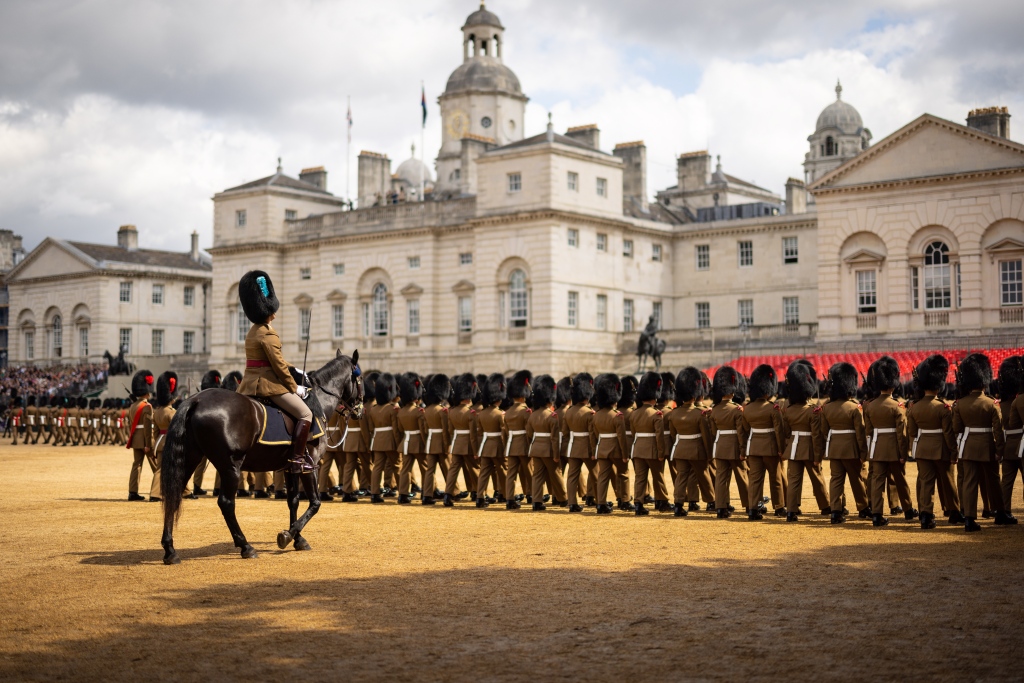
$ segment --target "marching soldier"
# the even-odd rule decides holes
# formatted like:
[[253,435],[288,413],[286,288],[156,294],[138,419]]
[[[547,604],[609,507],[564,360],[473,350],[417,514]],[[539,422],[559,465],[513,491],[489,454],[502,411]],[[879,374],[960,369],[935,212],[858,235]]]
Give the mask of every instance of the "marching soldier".
[[325,435],[325,450],[320,461],[317,481],[320,494],[320,500],[333,501],[332,490],[336,491],[332,473],[332,464],[337,464],[339,475],[339,481],[343,478],[344,462],[343,444],[347,437],[347,418],[336,410],[332,410],[327,419]]
[[[376,387],[375,381],[379,373],[371,373],[361,376],[363,382],[364,404],[363,416],[357,419],[353,415],[348,415],[342,447],[344,462],[340,484],[343,496],[342,502],[358,502],[359,494],[368,495],[370,476],[364,465],[368,468],[372,456],[369,447],[373,431],[370,422],[370,414],[376,403],[375,393]],[[359,489],[355,488],[355,478],[358,473]]]
[[817,424],[811,423],[817,450],[821,457],[830,462],[830,494],[831,524],[845,523],[844,505],[846,480],[848,479],[860,517],[865,518],[872,512],[869,498],[864,486],[864,464],[868,455],[863,409],[855,400],[857,389],[857,371],[850,363],[837,363],[829,369],[830,399],[825,405],[815,409]]
[[597,410],[591,422],[591,440],[595,442],[596,473],[595,492],[598,515],[611,514],[613,509],[607,498],[609,483],[618,492],[618,480],[616,472],[616,464],[624,459],[627,451],[626,426],[624,415],[616,408],[622,397],[622,385],[617,374],[602,374],[595,379],[593,400]]
[[1024,437],[1024,372],[1023,360],[1021,356],[1011,356],[1000,365],[999,376],[1000,406],[1005,442],[1003,458],[1001,463],[1002,473],[1001,484],[1005,512],[1012,514],[1012,494],[1018,471],[1024,479]]
[[420,377],[414,373],[407,373],[398,377],[401,406],[398,415],[398,420],[403,436],[401,444],[401,463],[399,477],[399,504],[411,504],[411,490],[413,466],[418,464],[421,469],[425,468],[424,448],[427,436],[427,427],[424,408],[420,405],[423,389]]
[[663,476],[663,462],[666,457],[664,438],[664,415],[655,408],[661,390],[662,378],[658,373],[648,372],[642,376],[637,393],[637,401],[640,405],[629,416],[629,430],[632,434],[632,441],[630,445],[630,455],[634,469],[634,484],[635,516],[649,516],[649,512],[643,505],[647,494],[648,474],[652,473],[654,493],[655,499],[667,500],[668,495]]
[[36,396],[30,395],[26,397],[26,404],[23,413],[25,428],[25,435],[24,442],[26,445],[30,443],[34,445],[38,443],[40,432],[39,421],[38,419],[39,411],[36,405]]
[[787,405],[783,413],[783,457],[787,462],[787,522],[797,522],[801,513],[802,490],[805,472],[810,479],[812,490],[822,514],[833,514],[825,488],[820,462],[823,456],[823,449],[817,448],[813,437],[819,430],[820,414],[815,412],[814,397],[817,390],[817,378],[814,368],[803,359],[792,362],[787,370]]
[[730,366],[723,366],[716,371],[712,385],[712,398],[716,402],[708,416],[710,432],[712,439],[712,455],[716,469],[715,501],[718,519],[731,517],[730,492],[731,479],[735,476],[741,501],[749,501],[746,465],[746,444],[748,436],[746,424],[743,418],[743,408],[733,400],[740,387],[740,374]]
[[568,460],[568,470],[566,481],[569,499],[569,512],[583,512],[583,507],[578,504],[577,496],[581,489],[585,492],[585,488],[580,485],[581,470],[585,464],[589,477],[594,477],[595,471],[594,448],[595,444],[591,438],[591,424],[593,420],[594,412],[589,403],[594,391],[593,377],[588,373],[579,373],[573,378],[571,391],[572,405],[566,409],[562,423],[561,458]]
[[[666,418],[664,425],[665,429],[663,434],[666,450],[671,448],[669,424],[667,417],[676,406],[675,399],[675,391],[676,377],[672,372],[661,372],[662,382],[662,387],[658,403],[656,407]],[[665,485],[675,480],[677,469],[676,463],[669,458],[663,464],[667,464],[668,472]],[[664,503],[656,503],[656,510],[668,511],[669,507],[667,498]],[[666,475],[663,470],[663,478]]]
[[[686,516],[689,511],[700,510],[697,504],[698,478],[708,477],[707,473],[711,443],[707,416],[710,411],[698,407],[695,402],[701,397],[703,382],[700,372],[696,368],[688,367],[679,372],[675,385],[675,397],[676,407],[665,417],[669,428],[669,439],[666,445],[669,449],[669,461],[675,463],[674,492],[674,516],[679,517]],[[689,510],[683,507],[689,502]]]
[[452,507],[456,499],[458,474],[464,469],[466,470],[466,487],[473,491],[477,483],[474,453],[476,452],[476,438],[473,428],[475,413],[471,406],[473,397],[477,388],[476,378],[471,373],[464,373],[453,380],[453,404],[449,411],[448,423],[449,427],[448,442],[451,456],[446,481],[444,501],[444,507]]
[[449,420],[449,410],[446,404],[451,390],[450,378],[443,374],[435,374],[428,379],[424,396],[424,417],[426,424],[426,441],[424,445],[424,468],[422,505],[435,505],[434,492],[436,488],[435,478],[438,465],[445,458],[449,448],[450,429]]
[[863,409],[865,431],[869,439],[867,445],[869,462],[873,465],[871,470],[870,495],[874,526],[885,526],[889,522],[883,515],[888,476],[894,479],[905,516],[908,521],[918,516],[913,506],[904,472],[905,463],[910,451],[906,430],[906,417],[904,411],[892,396],[893,390],[898,386],[900,372],[897,362],[889,356],[884,356],[873,363],[875,370],[872,377],[873,388],[880,394]]
[[635,512],[635,506],[631,503],[633,490],[631,475],[629,455],[632,436],[629,425],[629,415],[635,410],[638,381],[633,375],[625,375],[620,378],[621,386],[621,397],[617,405],[618,412],[622,412],[626,438],[626,446],[618,456],[610,458],[615,474],[614,485],[618,509],[627,512]]
[[556,383],[550,375],[541,375],[535,379],[532,385],[533,395],[533,410],[527,422],[526,429],[532,469],[532,511],[542,511],[546,509],[543,499],[544,486],[547,486],[551,494],[553,504],[562,507],[567,506],[567,495],[558,465],[560,425],[554,406]]
[[507,387],[507,394],[513,403],[505,412],[504,418],[508,436],[505,447],[506,473],[506,486],[505,493],[506,501],[516,501],[516,479],[520,481],[523,493],[528,503],[532,502],[532,482],[526,426],[532,413],[526,402],[531,393],[532,373],[525,369],[514,374]]
[[775,517],[787,515],[781,456],[782,436],[782,423],[781,408],[771,400],[778,394],[778,383],[776,373],[770,365],[762,364],[752,372],[749,383],[749,402],[743,409],[742,414],[749,436],[745,452],[749,468],[748,515],[751,520],[762,520],[764,480],[767,475]]
[[[476,507],[481,508],[489,507],[486,494],[488,480],[504,468],[504,454],[507,429],[504,419],[504,413],[498,405],[506,398],[506,380],[499,372],[489,375],[481,391],[482,409],[474,415],[473,425],[477,446],[475,456],[480,465],[480,473],[478,477]],[[520,505],[514,498],[506,500],[506,509],[519,509]],[[504,499],[504,493],[499,487],[503,478],[495,475],[495,480],[500,483],[495,487],[496,497],[499,493]]]
[[402,438],[402,432],[398,417],[398,388],[394,376],[389,373],[384,373],[377,378],[375,383],[376,405],[372,409],[370,424],[372,430],[370,450],[373,454],[373,462],[371,476],[371,503],[383,503],[382,486],[385,469],[390,459],[397,458],[397,447]]
[[12,433],[12,445],[17,445],[18,441],[19,431],[23,423],[25,406],[26,400],[14,394],[11,403],[10,412],[8,418],[8,423],[10,424]]
[[910,405],[907,411],[908,437],[911,443],[911,453],[918,465],[917,494],[922,530],[935,528],[933,497],[936,487],[941,491],[950,524],[959,524],[965,522],[959,510],[959,501],[952,469],[953,455],[956,451],[956,439],[952,423],[952,408],[938,398],[938,391],[942,389],[949,369],[949,362],[942,355],[933,355],[926,359],[916,368],[914,381],[918,389],[923,392],[923,397]]
[[[132,394],[135,401],[128,409],[131,424],[126,448],[133,449],[134,459],[129,480],[129,501],[143,501],[146,499],[138,493],[143,461],[152,457],[155,445],[153,418],[153,409],[149,402],[152,392],[154,380],[151,372],[147,370],[140,370],[132,378]],[[155,473],[155,460],[150,460],[151,466]]]
[[[171,371],[166,371],[159,376],[156,383],[156,393],[152,411],[153,426],[156,433],[156,441],[151,462],[154,472],[149,501],[154,502],[162,500],[161,479],[162,456],[166,434],[176,410],[171,406],[177,386],[177,374]],[[186,486],[185,497],[194,497]]]

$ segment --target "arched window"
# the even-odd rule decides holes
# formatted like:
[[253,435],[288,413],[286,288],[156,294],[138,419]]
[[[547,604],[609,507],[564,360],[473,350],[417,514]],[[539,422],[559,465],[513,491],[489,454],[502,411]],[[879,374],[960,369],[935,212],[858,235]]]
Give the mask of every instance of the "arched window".
[[387,336],[389,327],[389,317],[387,293],[387,287],[383,283],[379,283],[373,288],[372,301],[372,306],[373,326],[372,330],[373,336]]
[[509,282],[510,310],[509,320],[511,328],[523,328],[527,327],[528,317],[528,295],[526,283],[526,276],[524,271],[520,269],[515,269],[510,275]]
[[838,154],[837,146],[833,138],[830,136],[826,138],[825,147],[825,156],[834,156]]
[[59,315],[55,315],[52,321],[52,330],[51,334],[53,357],[58,358],[62,357],[62,317]]
[[924,271],[923,275],[924,283],[925,309],[947,309],[951,307],[951,271],[948,246],[940,241],[933,241],[926,246],[924,256]]

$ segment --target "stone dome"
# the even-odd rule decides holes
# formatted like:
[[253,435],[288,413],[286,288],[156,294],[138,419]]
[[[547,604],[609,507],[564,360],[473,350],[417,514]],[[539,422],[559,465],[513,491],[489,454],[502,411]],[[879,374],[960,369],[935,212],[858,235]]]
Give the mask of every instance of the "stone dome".
[[454,71],[449,78],[446,87],[446,93],[469,90],[499,91],[516,95],[522,95],[520,83],[514,72],[494,57],[479,56],[465,62]]
[[413,157],[402,162],[398,167],[396,171],[396,177],[407,182],[414,187],[418,187],[422,178],[424,183],[428,186],[433,185],[433,177],[429,166],[420,159]]
[[464,28],[469,26],[484,25],[492,26],[503,29],[504,28],[496,15],[486,9],[482,1],[480,9],[472,13],[467,19],[465,23]]
[[863,121],[858,111],[851,105],[841,100],[842,86],[837,83],[836,89],[837,97],[836,101],[827,106],[818,117],[816,127],[816,133],[828,128],[836,128],[845,134],[858,134],[863,128]]

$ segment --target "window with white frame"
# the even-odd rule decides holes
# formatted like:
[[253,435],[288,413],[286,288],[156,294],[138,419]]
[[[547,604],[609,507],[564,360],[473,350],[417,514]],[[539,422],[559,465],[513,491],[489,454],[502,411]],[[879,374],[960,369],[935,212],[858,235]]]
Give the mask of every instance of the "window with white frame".
[[79,327],[79,355],[86,358],[89,354],[89,327]]
[[130,354],[132,351],[131,345],[132,341],[132,332],[131,328],[119,328],[119,350],[123,350],[125,354]]
[[578,324],[578,304],[579,296],[577,291],[569,291],[568,294],[567,317],[567,324],[571,327],[576,327]]
[[1019,306],[1024,305],[1024,292],[1022,288],[1022,259],[1000,261],[1000,295],[1001,306]]
[[245,343],[247,334],[251,327],[251,323],[245,315],[244,310],[240,305],[236,312],[235,338],[237,343],[241,344]]
[[420,301],[417,299],[412,299],[407,302],[407,311],[408,333],[410,335],[419,335],[420,331]]
[[59,314],[52,319],[51,326],[52,357],[57,358],[62,357],[63,345],[63,331],[62,318]]
[[926,310],[938,310],[951,308],[952,298],[952,278],[948,246],[939,240],[929,244],[925,250],[923,279]]
[[164,352],[164,329],[153,329],[151,332],[151,353],[154,355],[162,355]]
[[662,244],[652,244],[652,261],[658,262],[662,261]]
[[371,332],[371,305],[368,303],[362,303],[362,321],[363,337],[369,337]]
[[151,303],[154,305],[162,305],[164,302],[164,284],[152,284]]
[[655,324],[657,329],[661,331],[663,324],[662,310],[663,312],[662,302],[657,301],[653,302],[652,309],[652,314],[654,318]]
[[877,313],[877,295],[876,270],[864,270],[856,272],[857,302],[857,312],[861,314]]
[[919,268],[915,266],[910,269],[911,306],[913,310],[919,310],[920,306],[919,295]]
[[798,237],[792,236],[794,237],[785,237],[782,239],[783,255],[783,260],[784,264],[795,264],[799,262],[798,247]]
[[383,283],[378,283],[373,290],[372,302],[373,306],[373,336],[387,336],[389,329],[388,295],[387,288]]
[[132,282],[120,282],[119,287],[119,303],[131,303],[132,286]]
[[578,173],[570,171],[567,174],[567,187],[569,191],[577,192],[579,185],[579,178]]
[[623,299],[623,328],[624,332],[632,332],[634,328],[634,299]]
[[344,305],[340,304],[336,304],[332,306],[332,337],[335,339],[340,339],[344,338]]
[[194,306],[195,300],[195,287],[190,285],[184,287],[183,292],[183,302],[184,306],[189,307]]
[[245,228],[247,221],[247,214],[246,210],[242,209],[243,210],[236,210],[235,215],[236,228]]
[[195,331],[183,331],[183,354],[190,354],[195,353]]
[[607,192],[607,179],[603,178],[596,178],[596,194],[600,197],[606,197],[608,193]]
[[596,298],[596,322],[598,330],[607,330],[607,296],[603,294],[598,294]]
[[629,239],[623,239],[623,256],[629,258],[633,258],[634,245],[633,240]]
[[596,245],[597,251],[602,252],[607,252],[607,234],[601,233],[597,233],[596,240]]
[[472,301],[470,296],[460,296],[457,301],[458,315],[458,331],[461,333],[467,333],[472,332],[473,327],[472,316]]
[[508,193],[517,193],[521,191],[522,188],[521,173],[509,173],[507,177],[508,183]]
[[709,302],[696,302],[695,307],[696,327],[700,329],[710,328],[710,306]]
[[753,246],[752,241],[743,240],[738,242],[738,263],[739,267],[749,267],[753,266]]
[[473,254],[470,252],[463,252],[459,254],[459,266],[465,266],[472,265],[473,261]]
[[33,360],[35,348],[34,343],[34,337],[35,339],[34,331],[27,331],[24,333],[25,353],[26,360]]
[[527,328],[528,316],[528,295],[525,272],[519,268],[511,273],[509,281],[509,323],[511,328]]
[[310,337],[311,315],[311,309],[307,308],[299,308],[298,324],[299,323],[298,337],[300,341],[307,341]]
[[333,266],[333,271],[335,276],[341,276],[345,274],[345,263],[334,263]]
[[419,269],[421,264],[420,256],[413,256],[408,258],[408,265],[409,269]]
[[794,325],[799,323],[799,297],[783,297],[783,324],[788,325]]
[[311,268],[307,267],[302,267],[304,268],[300,268],[300,280],[311,280]]
[[738,300],[738,325],[749,327],[754,325],[754,311],[753,300],[749,299],[742,300]]
[[710,245],[704,244],[704,245],[695,245],[696,261],[696,269],[702,271],[710,269]]
[[578,229],[569,228],[567,232],[567,240],[568,246],[573,247],[579,247],[579,233]]

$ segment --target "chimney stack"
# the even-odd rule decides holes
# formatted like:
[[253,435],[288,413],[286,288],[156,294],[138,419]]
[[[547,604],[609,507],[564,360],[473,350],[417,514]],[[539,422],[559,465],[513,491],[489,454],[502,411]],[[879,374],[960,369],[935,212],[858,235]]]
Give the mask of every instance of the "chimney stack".
[[649,208],[646,184],[646,147],[643,141],[616,144],[612,154],[623,160],[623,201],[635,200],[643,212],[647,212]]
[[386,197],[390,189],[391,173],[390,159],[386,155],[370,151],[361,151],[358,157],[358,201],[359,209],[374,206],[377,201],[386,202]]
[[197,231],[193,231],[191,235],[191,247],[190,256],[191,260],[199,262],[199,237]]
[[123,225],[119,227],[117,239],[118,246],[129,251],[134,251],[138,249],[138,233],[135,225]]
[[790,215],[807,213],[807,193],[805,183],[801,180],[794,178],[789,178],[786,183],[786,213]]
[[1008,108],[1004,107],[990,107],[972,110],[968,114],[966,126],[994,136],[1008,139],[1010,136],[1009,115]]
[[600,136],[599,127],[595,124],[589,124],[581,126],[571,127],[566,131],[566,137],[571,138],[596,150],[599,150]]
[[312,184],[322,190],[327,191],[327,173],[322,165],[317,167],[307,168],[302,170],[299,175],[299,180]]

